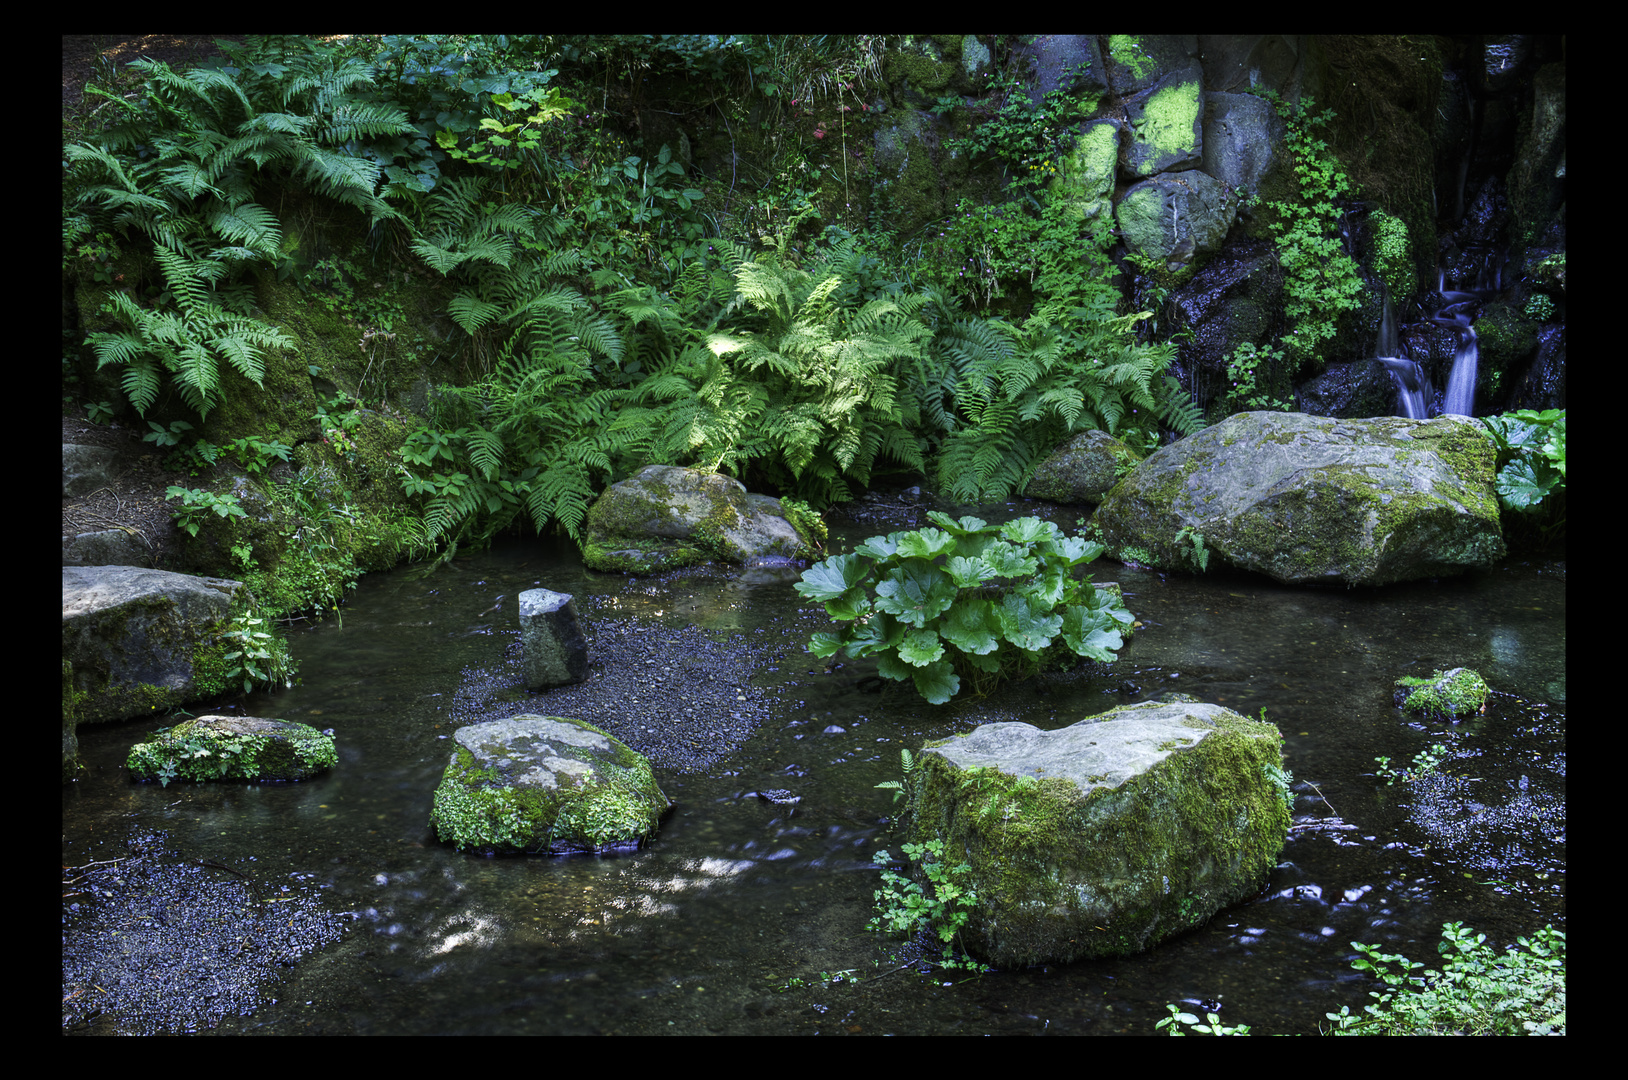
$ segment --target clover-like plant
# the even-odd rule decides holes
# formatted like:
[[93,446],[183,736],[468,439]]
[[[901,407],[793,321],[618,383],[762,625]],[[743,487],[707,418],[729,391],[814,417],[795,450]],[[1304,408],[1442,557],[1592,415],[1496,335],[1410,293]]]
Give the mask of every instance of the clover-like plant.
[[1003,680],[1028,677],[1068,654],[1111,662],[1134,618],[1109,594],[1074,572],[1104,552],[1103,545],[1063,533],[1056,525],[1031,516],[994,527],[973,516],[956,520],[936,510],[927,515],[935,527],[870,538],[849,554],[832,556],[809,568],[793,587],[808,600],[822,602],[831,617],[843,625],[838,633],[814,633],[807,649],[823,658],[841,651],[851,658],[876,656],[882,677],[912,681],[927,702],[940,705],[956,695],[966,679],[977,693],[986,693]]

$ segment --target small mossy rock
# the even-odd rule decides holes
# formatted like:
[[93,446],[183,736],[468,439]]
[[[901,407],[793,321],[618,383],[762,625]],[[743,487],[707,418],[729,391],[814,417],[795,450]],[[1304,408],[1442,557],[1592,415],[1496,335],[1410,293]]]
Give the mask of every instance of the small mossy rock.
[[1141,459],[1129,446],[1105,432],[1093,429],[1074,435],[1043,461],[1029,482],[1024,493],[1027,497],[1067,504],[1097,504]]
[[1395,683],[1395,701],[1404,712],[1431,719],[1454,720],[1484,712],[1490,689],[1482,677],[1471,669],[1461,667],[1445,671],[1437,670],[1428,678],[1403,677]]
[[247,780],[262,782],[302,781],[329,769],[338,762],[334,738],[306,724],[285,720],[244,716],[204,715],[158,731],[132,747],[126,761],[133,780],[159,781],[166,786],[173,778],[192,781]]
[[1052,732],[1021,723],[989,724],[954,738],[925,744],[910,780],[912,841],[942,840],[945,861],[969,864],[968,883],[978,897],[961,937],[972,955],[1000,967],[1138,953],[1205,922],[1219,911],[1254,895],[1266,880],[1288,835],[1290,799],[1277,728],[1210,703],[1146,703],[1122,707]]
[[431,821],[441,840],[464,850],[488,855],[596,853],[639,846],[655,833],[661,817],[673,805],[655,782],[648,760],[605,731],[575,718],[523,714],[503,719],[470,724],[456,731],[454,750],[434,798]]
[[740,482],[720,474],[673,466],[651,465],[634,476],[608,487],[588,509],[583,546],[584,563],[594,570],[651,573],[718,559],[740,564],[754,556],[781,556],[797,559],[810,558],[813,548],[787,519],[777,499],[748,493]]
[[1091,527],[1116,559],[1133,551],[1150,555],[1153,566],[1188,566],[1186,552],[1200,535],[1211,558],[1291,584],[1378,585],[1451,574],[1489,566],[1504,555],[1495,487],[1495,450],[1480,423],[1465,417],[1341,419],[1294,413],[1250,412],[1237,415],[1151,454],[1101,502]]

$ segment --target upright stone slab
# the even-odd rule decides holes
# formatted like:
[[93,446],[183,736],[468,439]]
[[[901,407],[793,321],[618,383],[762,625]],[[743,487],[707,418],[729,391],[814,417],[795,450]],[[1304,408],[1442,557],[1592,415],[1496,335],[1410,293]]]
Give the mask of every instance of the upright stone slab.
[[583,682],[589,673],[586,641],[578,622],[572,596],[545,589],[523,591],[519,597],[519,616],[526,687],[532,690],[541,690]]
[[969,864],[968,883],[979,899],[962,934],[966,946],[976,956],[1000,967],[1137,953],[1205,922],[1223,908],[1251,897],[1263,886],[1286,839],[1290,819],[1288,778],[1280,763],[1280,735],[1275,727],[1213,704],[1152,702],[1122,707],[1053,732],[1022,723],[996,723],[923,747],[910,778],[912,841],[942,841],[944,862]]

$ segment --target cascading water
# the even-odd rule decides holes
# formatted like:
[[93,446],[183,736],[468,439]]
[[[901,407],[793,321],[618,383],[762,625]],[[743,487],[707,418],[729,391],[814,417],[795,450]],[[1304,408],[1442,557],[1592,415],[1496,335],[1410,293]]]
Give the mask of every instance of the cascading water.
[[[1442,302],[1429,317],[1430,322],[1456,330],[1460,338],[1438,414],[1473,415],[1479,357],[1477,336],[1472,326],[1473,316],[1469,307],[1497,293],[1501,287],[1501,270],[1494,267],[1482,272],[1472,289],[1449,288],[1443,272],[1439,272],[1437,292]],[[1388,295],[1384,301],[1377,360],[1391,373],[1398,388],[1398,414],[1413,419],[1427,418],[1434,390],[1420,365],[1403,355]]]
[[1377,360],[1390,371],[1398,387],[1398,413],[1410,419],[1425,419],[1429,387],[1422,370],[1417,363],[1400,355],[1399,337],[1395,327],[1393,312],[1388,295],[1384,299]]

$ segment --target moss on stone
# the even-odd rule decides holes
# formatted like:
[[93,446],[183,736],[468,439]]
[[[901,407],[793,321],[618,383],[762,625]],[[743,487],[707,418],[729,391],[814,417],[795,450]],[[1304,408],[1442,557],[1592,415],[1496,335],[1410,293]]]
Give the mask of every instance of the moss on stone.
[[[1151,780],[1151,771],[1113,788],[1104,784],[1083,792],[1075,781],[1007,773],[993,768],[961,769],[931,750],[954,740],[928,742],[911,777],[911,831],[915,840],[941,839],[946,860],[969,862],[979,901],[963,934],[974,954],[1000,966],[1132,954],[1205,921],[1213,914],[1215,897],[1199,895],[1218,868],[1235,880],[1264,880],[1283,845],[1290,821],[1287,774],[1281,768],[1281,737],[1274,726],[1219,709],[1213,727],[1193,717],[1196,746],[1180,746],[1156,768],[1176,771],[1177,779]],[[1104,881],[1155,898],[1145,908],[1120,913],[1110,929],[1096,929]],[[1193,872],[1189,882],[1171,881],[1172,867]],[[1163,803],[1169,792],[1184,792],[1178,805]]]
[[1403,677],[1395,682],[1397,703],[1405,712],[1433,719],[1458,719],[1484,711],[1490,689],[1479,673],[1467,668],[1457,668],[1445,672],[1438,669],[1428,678]]

